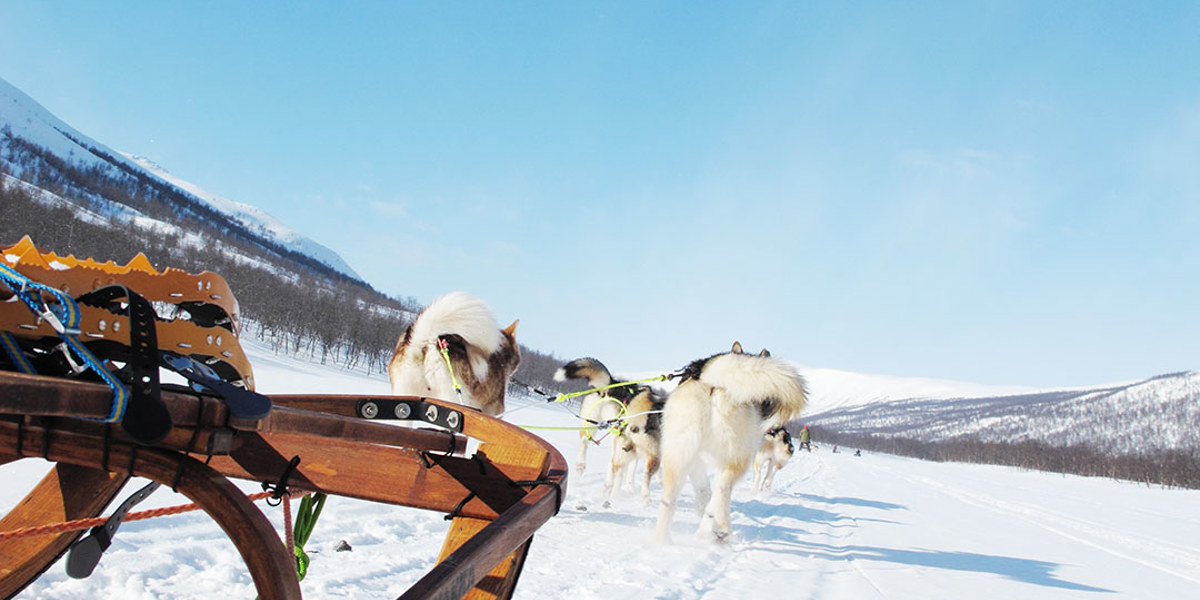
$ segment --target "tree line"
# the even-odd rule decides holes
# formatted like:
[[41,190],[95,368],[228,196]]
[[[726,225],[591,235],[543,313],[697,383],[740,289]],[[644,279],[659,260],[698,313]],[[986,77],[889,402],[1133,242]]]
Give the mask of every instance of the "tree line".
[[908,438],[865,434],[845,434],[832,429],[813,425],[811,429],[813,438],[824,443],[939,462],[957,462],[1011,466],[1040,471],[1117,479],[1161,486],[1200,489],[1200,451],[1183,449],[1158,450],[1140,454],[1119,454],[1108,448],[1085,445],[1057,446],[1038,441],[1028,440],[1009,442],[982,441],[971,436],[941,441],[925,441]]

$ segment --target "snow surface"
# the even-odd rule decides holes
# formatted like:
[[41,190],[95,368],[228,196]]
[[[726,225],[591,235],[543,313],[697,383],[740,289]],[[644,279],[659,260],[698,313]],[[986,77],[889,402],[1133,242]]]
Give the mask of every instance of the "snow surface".
[[[685,491],[673,529],[674,543],[665,547],[650,542],[656,510],[633,495],[621,496],[610,509],[601,504],[606,447],[591,448],[588,473],[570,476],[564,509],[538,532],[515,597],[528,600],[591,599],[807,598],[821,600],[970,598],[977,600],[1096,598],[1192,599],[1200,586],[1200,491],[1163,489],[1107,480],[1047,474],[1002,467],[933,463],[881,455],[854,456],[846,447],[836,454],[817,440],[817,450],[799,455],[776,475],[774,492],[753,493],[745,480],[734,490],[734,541],[720,546],[702,542],[690,535],[698,524],[690,489]],[[254,598],[251,580],[234,547],[204,514],[190,514],[124,524],[93,576],[85,580],[69,580],[60,561],[18,597],[23,599],[158,598]],[[431,567],[448,526],[440,514],[332,497],[308,545],[313,562],[302,588],[307,598],[396,598]],[[255,342],[245,342],[261,392],[387,394],[387,380],[276,355]],[[512,398],[506,420],[526,426],[574,426],[575,418],[562,405]],[[0,509],[11,507],[45,470],[44,461],[28,459],[3,467],[12,483],[0,491]],[[573,431],[539,431],[572,461],[578,447]],[[185,499],[160,490],[139,509],[183,503]],[[275,525],[282,526],[281,509],[262,506]],[[349,552],[333,551],[342,539],[354,548]]]

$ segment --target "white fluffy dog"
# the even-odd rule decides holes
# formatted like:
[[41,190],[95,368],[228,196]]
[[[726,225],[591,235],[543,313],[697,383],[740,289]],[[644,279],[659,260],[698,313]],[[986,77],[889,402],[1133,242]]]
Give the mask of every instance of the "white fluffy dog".
[[[491,312],[484,302],[463,292],[451,292],[435,300],[419,314],[399,338],[389,366],[389,376],[393,394],[428,397],[458,402],[494,416],[503,412],[508,379],[520,364],[520,353],[515,338],[516,321],[503,330],[499,329]],[[460,384],[461,398],[453,385],[455,378]],[[448,352],[450,367],[441,351],[443,346]]]
[[[806,402],[805,381],[793,366],[768,354],[751,355],[743,353],[740,344],[735,343],[731,352],[696,361],[685,369],[682,382],[669,396],[663,415],[661,452],[664,490],[655,533],[655,540],[666,543],[670,538],[670,527],[685,478],[690,477],[696,490],[698,504],[705,504],[698,535],[720,541],[732,533],[730,507],[732,488],[748,469],[768,430],[789,421],[800,413]],[[715,494],[709,483],[705,466],[706,461],[716,470]]]

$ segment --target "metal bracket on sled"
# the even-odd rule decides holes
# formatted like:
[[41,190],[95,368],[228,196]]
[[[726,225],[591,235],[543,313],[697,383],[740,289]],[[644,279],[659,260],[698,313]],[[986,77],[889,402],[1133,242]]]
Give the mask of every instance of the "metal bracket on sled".
[[356,414],[361,418],[373,420],[394,420],[417,421],[438,426],[461,434],[463,427],[463,417],[462,412],[418,399],[364,398],[357,401]]

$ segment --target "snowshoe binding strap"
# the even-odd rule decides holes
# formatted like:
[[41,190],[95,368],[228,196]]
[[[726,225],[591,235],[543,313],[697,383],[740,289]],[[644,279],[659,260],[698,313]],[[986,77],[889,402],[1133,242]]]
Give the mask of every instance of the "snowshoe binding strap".
[[189,381],[193,390],[201,393],[208,392],[220,396],[228,407],[232,416],[239,419],[258,420],[266,417],[273,406],[269,397],[224,381],[213,369],[189,357],[165,351],[160,354],[161,365],[179,374]]
[[158,365],[159,349],[156,332],[156,314],[152,305],[144,298],[122,285],[110,285],[80,296],[77,303],[103,308],[115,314],[126,316],[129,324],[129,343],[126,347],[125,366],[121,371],[129,385],[130,401],[121,422],[123,430],[138,443],[152,445],[164,439],[173,428],[171,416],[161,398]]

